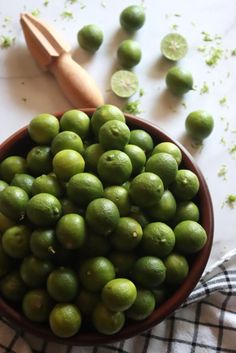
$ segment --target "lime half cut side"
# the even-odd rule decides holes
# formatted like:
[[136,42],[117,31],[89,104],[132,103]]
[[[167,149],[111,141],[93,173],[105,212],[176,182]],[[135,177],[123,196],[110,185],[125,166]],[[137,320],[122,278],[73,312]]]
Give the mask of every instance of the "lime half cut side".
[[173,61],[177,61],[183,58],[186,54],[188,50],[188,45],[186,39],[181,35],[177,33],[170,33],[163,38],[161,42],[161,52],[166,59]]
[[138,90],[139,84],[137,76],[132,72],[125,70],[119,70],[114,73],[111,78],[111,88],[114,93],[118,96],[123,98],[127,98],[130,97]]

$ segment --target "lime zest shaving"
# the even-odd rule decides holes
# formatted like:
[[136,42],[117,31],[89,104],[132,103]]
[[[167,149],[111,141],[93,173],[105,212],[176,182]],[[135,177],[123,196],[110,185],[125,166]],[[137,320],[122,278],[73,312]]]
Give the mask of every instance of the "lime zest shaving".
[[236,144],[235,144],[229,148],[229,152],[230,154],[234,154],[236,151]]
[[226,204],[231,208],[234,208],[236,204],[236,194],[229,194],[226,198],[225,202],[223,203]]
[[177,24],[173,24],[173,26],[172,24],[170,28],[173,30],[177,31],[178,29],[178,25]]
[[220,106],[221,105],[225,105],[227,102],[227,97],[223,96],[225,97],[222,97],[219,101]]
[[201,95],[209,92],[209,87],[206,82],[204,82],[202,88],[201,86],[200,93]]
[[138,114],[142,112],[142,110],[140,108],[140,104],[141,104],[140,100],[136,100],[136,101],[127,102],[124,106],[122,110],[127,113],[132,114]]
[[236,49],[233,49],[231,53],[232,56],[236,56]]
[[43,4],[45,7],[48,6],[49,2],[49,0],[45,0],[43,3]]
[[225,146],[226,146],[226,142],[224,137],[223,136],[220,140],[220,143]]
[[139,97],[140,97],[144,96],[145,92],[143,88],[140,88],[139,93]]
[[9,48],[15,41],[15,37],[3,36],[1,36],[0,39],[0,47],[3,48]]
[[64,19],[70,20],[73,19],[73,13],[69,11],[64,11],[61,13],[61,17]]
[[32,11],[31,10],[31,14],[36,17],[39,17],[40,15],[40,10],[38,9],[36,9]]
[[200,46],[196,49],[200,52],[205,52],[206,50],[206,46]]
[[228,173],[227,167],[226,165],[222,165],[218,171],[217,175],[225,180],[227,179],[227,171]]
[[207,65],[211,66],[215,66],[219,63],[217,62],[222,58],[223,54],[223,50],[221,48],[217,47],[212,47],[210,50],[210,52],[208,56],[205,61]]

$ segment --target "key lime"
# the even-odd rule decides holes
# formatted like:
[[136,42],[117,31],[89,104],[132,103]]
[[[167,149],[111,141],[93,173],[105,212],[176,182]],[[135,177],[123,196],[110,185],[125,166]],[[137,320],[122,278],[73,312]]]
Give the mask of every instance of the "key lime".
[[148,154],[152,151],[153,147],[153,140],[150,134],[147,132],[143,130],[139,129],[134,129],[136,130],[132,130],[130,134],[130,139],[129,144],[137,145],[138,146],[142,149],[143,149],[146,154]]
[[41,193],[32,197],[29,201],[27,205],[27,216],[32,223],[37,226],[46,227],[55,224],[60,217],[61,215],[61,205],[58,199],[54,196],[50,194],[46,193]]
[[3,297],[8,300],[15,303],[20,302],[21,302],[27,290],[27,288],[25,284],[21,278],[19,273],[18,271],[14,271],[9,273],[1,279],[0,284],[0,291]]
[[99,292],[104,287],[106,283],[115,278],[115,270],[113,265],[110,260],[104,257],[100,256],[98,257],[94,257],[87,259],[80,265],[79,270],[79,278],[84,288],[92,292]]
[[198,223],[194,221],[188,220],[184,221],[183,221],[177,225],[174,229],[174,231],[176,239],[176,248],[177,250],[186,254],[191,254],[197,252],[202,249],[205,244],[207,240],[207,236],[206,232],[202,226]]
[[124,152],[128,155],[131,161],[132,165],[132,175],[134,176],[140,173],[143,169],[146,162],[146,156],[143,150],[138,146],[130,144],[127,144],[124,148]]
[[70,149],[78,152],[82,154],[83,154],[84,150],[83,142],[80,136],[75,133],[76,132],[70,131],[62,131],[53,138],[51,145],[51,153],[54,155],[60,151],[66,149]]
[[103,33],[101,29],[96,25],[92,24],[89,24],[80,29],[77,35],[78,42],[81,47],[86,50],[90,52],[94,52],[98,50],[101,45],[103,41]]
[[121,70],[117,71],[112,75],[110,83],[112,91],[118,96],[122,98],[128,98],[130,97],[137,92],[139,85],[139,83],[138,78],[136,74],[130,71],[124,70]]
[[55,253],[56,247],[55,230],[53,229],[48,229],[42,228],[44,229],[39,228],[41,229],[35,229],[31,235],[30,242],[30,248],[33,254],[34,255],[38,258],[42,260],[49,260],[53,258]]
[[175,95],[179,96],[183,95],[188,92],[188,91],[193,90],[193,78],[191,72],[183,68],[176,66],[169,69],[166,76],[166,84],[170,91]]
[[35,195],[41,193],[47,193],[52,195],[58,198],[62,197],[63,193],[62,187],[55,175],[42,175],[38,177],[33,181],[32,190],[32,194]]
[[126,313],[127,317],[136,321],[144,320],[146,318],[152,313],[155,307],[155,298],[151,291],[144,289],[138,289],[137,292],[137,296],[135,301],[132,306],[128,309]]
[[15,174],[11,182],[11,186],[17,186],[24,190],[30,197],[32,194],[32,186],[35,179],[34,177],[28,174],[20,173],[22,174]]
[[35,289],[26,293],[26,295],[24,296],[22,308],[25,315],[29,319],[34,322],[41,322],[39,323],[45,322],[48,320],[49,314],[52,307],[52,301],[46,291],[42,289]]
[[105,188],[104,193],[104,197],[114,202],[118,208],[120,215],[123,216],[127,215],[129,213],[131,206],[131,204],[128,191],[123,187],[121,186],[117,186],[113,185],[115,186],[110,186]]
[[134,32],[138,30],[144,25],[145,19],[145,12],[143,6],[137,5],[131,5],[126,8],[121,12],[120,17],[120,24],[126,31],[130,32]]
[[27,157],[27,165],[30,172],[32,174],[35,176],[39,176],[43,174],[47,174],[51,172],[52,170],[52,157],[50,148],[46,146],[38,146],[34,147],[28,152]]
[[113,247],[117,250],[125,251],[129,251],[137,247],[140,242],[141,242],[143,234],[142,228],[141,226],[136,220],[129,217],[121,217],[115,230],[110,236],[110,240]]
[[109,309],[116,312],[120,311],[124,311],[130,308],[134,302],[136,298],[137,294],[137,290],[133,282],[125,278],[117,278],[110,281],[103,287],[101,295],[103,304]]
[[192,199],[198,192],[200,184],[198,178],[196,174],[189,170],[183,169],[181,169],[177,171],[177,172],[175,181],[173,183],[170,188],[174,196],[179,200],[184,201],[188,201]]
[[61,268],[56,269],[50,273],[47,279],[47,290],[49,294],[52,298],[58,302],[69,302],[74,300],[78,293],[79,284],[77,275],[72,269],[64,267],[59,267]]
[[95,308],[93,312],[92,319],[93,324],[97,331],[103,334],[108,335],[112,335],[120,331],[123,326],[124,326],[125,320],[125,316],[123,312],[115,312],[108,309],[101,303],[99,303]]
[[130,196],[135,205],[142,207],[149,207],[157,203],[161,198],[163,194],[164,190],[163,182],[162,181],[159,176],[153,173],[147,172],[140,174],[133,179],[130,186],[129,193]]
[[11,156],[6,158],[1,162],[0,166],[0,170],[1,180],[2,178],[5,182],[10,183],[16,174],[22,173],[26,173],[27,171],[27,165],[26,161],[23,157],[17,156]]
[[5,189],[8,185],[8,183],[4,182],[6,181],[0,180],[0,192]]
[[173,221],[176,225],[181,222],[185,220],[190,220],[198,222],[199,220],[200,215],[198,206],[193,202],[191,201],[185,201],[183,202],[179,202],[177,205],[176,212]]
[[173,195],[169,190],[165,190],[160,200],[153,206],[147,209],[147,212],[151,219],[155,221],[167,222],[172,219],[175,215],[176,211],[176,203],[175,199]]
[[152,256],[143,256],[145,257],[140,257],[134,264],[132,271],[132,277],[134,281],[134,283],[139,285],[147,289],[152,289],[158,286],[164,282],[166,275],[166,269],[164,264],[162,260],[156,257]]
[[177,61],[183,58],[186,54],[188,50],[188,45],[186,39],[181,35],[177,33],[171,33],[167,35],[162,39],[160,47],[162,55],[169,60],[173,61]]
[[85,222],[83,217],[77,214],[68,214],[61,217],[56,226],[56,234],[57,238],[61,244],[61,245],[67,249],[77,249],[81,247],[84,242],[86,234],[86,227]]
[[100,128],[99,133],[99,141],[105,150],[113,150],[111,149],[123,150],[126,145],[127,145],[130,138],[130,131],[127,125],[124,123],[120,121],[116,120],[112,120],[107,122]]
[[62,131],[71,131],[75,133],[81,137],[82,139],[86,138],[89,134],[90,128],[90,119],[87,114],[81,111],[76,109],[73,109],[68,111],[63,114],[60,120],[60,126]]
[[29,134],[33,141],[40,145],[45,145],[50,144],[53,139],[59,132],[59,123],[58,119],[54,116],[50,114],[40,114],[31,120],[28,129]]
[[119,211],[117,207],[114,202],[105,198],[98,198],[89,203],[88,208],[87,206],[85,217],[89,227],[97,233],[101,235],[106,236],[116,229],[118,224],[120,217]]
[[5,231],[2,236],[2,246],[4,250],[10,257],[18,259],[22,259],[23,258],[29,253],[30,249],[30,244],[29,246],[30,241],[31,231],[27,226],[23,225],[19,225],[12,227]]
[[153,148],[152,155],[156,153],[168,153],[174,157],[179,166],[182,160],[182,155],[181,151],[174,143],[168,142],[163,142],[158,144]]
[[200,110],[192,112],[187,116],[185,123],[186,130],[187,132],[192,138],[196,140],[201,141],[206,138],[210,135],[214,127],[214,121],[212,115],[207,112],[203,110]]
[[129,69],[133,68],[135,66],[140,62],[142,55],[142,53],[141,48],[139,43],[133,40],[129,39],[128,39],[121,42],[117,50],[117,56],[118,60],[122,67]]
[[0,194],[0,212],[2,212],[5,216],[17,221],[21,220],[25,217],[25,213],[27,205],[29,199],[27,193],[22,189],[16,186],[7,186]]
[[20,269],[20,273],[21,277],[26,285],[30,287],[36,288],[40,287],[45,284],[48,276],[52,270],[53,266],[51,262],[45,260],[41,260],[32,255],[28,255],[30,256],[25,257],[21,264]]
[[67,149],[66,149],[59,152],[54,156],[53,161],[53,168],[54,172],[59,179],[63,181],[67,181],[74,175],[78,173],[80,173],[84,171],[85,163],[83,158],[81,154],[73,150]]
[[100,157],[105,151],[101,145],[97,143],[95,144],[89,145],[85,150],[84,154],[85,166],[85,170],[91,172],[95,172],[97,171],[97,167],[98,161]]
[[175,286],[181,284],[183,281],[187,276],[189,272],[189,266],[186,258],[183,256],[177,253],[172,253],[168,255],[164,261],[166,268],[166,283],[169,285]]

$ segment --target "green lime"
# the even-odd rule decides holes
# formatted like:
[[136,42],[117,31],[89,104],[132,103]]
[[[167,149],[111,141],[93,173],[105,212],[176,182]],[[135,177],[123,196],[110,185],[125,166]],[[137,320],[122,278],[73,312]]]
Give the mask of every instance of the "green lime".
[[103,33],[101,29],[96,25],[92,24],[90,24],[83,27],[79,31],[77,35],[78,42],[81,47],[86,50],[90,52],[94,52],[98,50],[101,45],[103,41]]
[[52,259],[55,253],[56,245],[55,232],[56,231],[52,229],[48,229],[42,228],[44,229],[35,229],[31,235],[30,242],[30,247],[33,254],[34,255],[38,258],[42,260],[48,260]]
[[105,150],[117,149],[118,150],[123,150],[124,148],[128,143],[130,136],[130,131],[127,125],[124,123],[118,120],[111,120],[107,122],[100,128],[99,133],[99,141],[102,146]]
[[169,190],[165,190],[161,198],[156,204],[146,210],[148,214],[152,220],[157,221],[166,222],[170,220],[175,216],[176,210],[176,203],[175,199],[173,195]]
[[12,302],[21,302],[27,290],[27,288],[22,280],[18,271],[14,271],[9,273],[1,279],[0,284],[0,290],[3,297]]
[[132,130],[130,134],[130,139],[129,144],[137,145],[138,146],[147,154],[148,154],[152,151],[153,147],[153,140],[150,134],[147,132],[143,130],[139,129],[134,129],[136,130]]
[[50,114],[39,114],[39,115],[32,119],[28,127],[28,130],[29,134],[33,141],[40,145],[45,145],[50,144],[53,139],[59,132],[59,123],[58,119],[54,116]]
[[16,174],[22,173],[26,173],[27,171],[27,165],[26,161],[23,157],[17,156],[11,156],[6,158],[1,162],[0,167],[0,175],[2,180],[8,183],[10,183],[11,182],[15,175]]
[[116,312],[120,311],[124,311],[130,308],[134,302],[136,298],[137,294],[137,290],[133,282],[125,278],[115,278],[107,283],[103,288],[101,293],[102,299],[103,304],[109,309]]
[[111,77],[111,79],[110,83],[112,91],[118,96],[122,98],[128,98],[130,97],[137,92],[139,85],[138,77],[135,73],[125,70],[119,70],[114,73]]
[[135,66],[140,62],[142,55],[142,53],[141,48],[139,43],[133,40],[129,39],[122,41],[119,46],[117,52],[117,56],[119,61],[122,66],[123,67],[129,69]]
[[48,276],[51,271],[52,271],[53,267],[52,263],[48,261],[42,260],[39,259],[32,255],[28,255],[30,256],[25,257],[21,264],[20,269],[20,275],[24,282],[27,286],[36,288],[41,286],[45,284]]
[[0,180],[0,192],[5,189],[8,185],[8,183],[4,182],[6,181]]
[[128,155],[131,161],[132,165],[132,175],[134,175],[134,176],[142,172],[146,162],[146,156],[143,150],[138,146],[130,144],[127,144],[124,148],[124,152]]
[[16,222],[11,219],[3,214],[4,213],[0,212],[0,233],[3,233],[9,228],[16,225]]
[[99,303],[95,308],[93,312],[92,321],[94,326],[98,332],[107,335],[112,335],[120,331],[123,326],[124,326],[125,320],[125,316],[123,312],[115,312],[108,309],[101,303]]
[[143,210],[136,206],[132,206],[130,211],[129,216],[130,217],[136,220],[141,226],[143,229],[148,223],[149,225],[150,221],[146,214],[145,214]]
[[0,212],[2,212],[5,216],[17,221],[21,220],[25,217],[25,213],[27,205],[29,199],[27,193],[22,189],[16,186],[7,186],[0,194]]
[[62,187],[55,175],[41,175],[34,180],[32,187],[32,194],[35,195],[41,193],[47,193],[59,198],[62,196],[63,192]]
[[148,224],[144,229],[143,233],[142,246],[146,254],[156,256],[160,258],[163,258],[169,254],[173,249],[175,245],[175,235],[173,231],[169,226],[164,223],[160,222],[154,222]]
[[183,68],[176,66],[169,69],[166,76],[166,84],[170,91],[175,95],[181,96],[182,95],[193,89],[193,78],[191,72]]
[[186,54],[188,50],[188,45],[186,39],[181,35],[177,33],[170,33],[163,38],[161,42],[160,49],[161,47],[161,52],[166,59],[173,61],[177,61],[183,58]]
[[55,136],[51,144],[51,151],[53,155],[54,155],[60,151],[66,149],[70,149],[78,152],[82,154],[84,150],[83,142],[80,136],[75,133],[76,132],[70,131],[63,131],[61,132]]
[[116,275],[116,277],[123,277],[125,278],[130,277],[131,270],[136,258],[135,254],[131,252],[113,251],[109,253],[109,259],[112,263],[115,269]]
[[73,304],[69,304],[65,303],[66,304],[59,304],[55,305],[55,306],[51,312],[49,318],[50,327],[54,334],[59,337],[64,338],[68,338],[75,335],[80,329],[82,320],[81,314],[77,306]]
[[81,247],[85,239],[86,233],[86,227],[85,222],[83,217],[77,214],[68,214],[61,217],[57,224],[56,229],[56,234],[57,238],[64,248],[68,249],[77,249]]
[[35,175],[33,176],[38,176],[43,174],[47,174],[51,172],[52,170],[52,157],[50,148],[46,146],[36,146],[31,149],[27,155],[26,159],[27,161],[27,165],[31,174]]
[[181,151],[174,143],[168,142],[164,142],[157,144],[154,148],[151,155],[158,153],[168,153],[174,157],[179,166],[182,160],[182,155]]
[[104,256],[109,253],[110,248],[110,244],[107,240],[107,238],[101,235],[94,233],[90,231],[86,236],[85,241],[80,249],[80,252],[81,256],[91,257]]
[[145,14],[143,6],[135,5],[131,5],[123,10],[120,15],[120,24],[123,28],[129,32],[134,32],[138,30],[144,25],[145,19]]
[[177,163],[174,157],[169,154],[165,153],[157,153],[149,157],[149,158],[146,163],[145,170],[147,172],[151,172],[159,176],[166,187],[174,181],[177,173],[178,167]]
[[90,319],[93,311],[98,303],[99,301],[99,296],[95,293],[93,293],[84,289],[80,290],[80,291],[76,301],[77,306],[80,308],[81,313],[83,317],[88,318]]
[[79,278],[84,288],[92,292],[99,292],[103,288],[106,283],[115,278],[115,270],[113,265],[110,260],[104,257],[100,256],[98,257],[94,257],[86,259],[79,267]]
[[174,229],[174,231],[176,239],[176,249],[181,252],[188,254],[194,253],[197,252],[202,249],[205,244],[207,240],[207,236],[206,232],[202,226],[198,223],[194,221],[188,220],[184,221],[183,221],[177,225]]
[[73,213],[76,213],[82,215],[84,214],[83,209],[82,209],[77,205],[73,202],[67,198],[65,198],[60,200],[62,208],[62,215]]
[[86,148],[84,154],[85,166],[85,170],[91,172],[95,172],[97,171],[97,167],[98,161],[100,157],[105,151],[101,145],[97,143],[91,145]]
[[185,201],[183,202],[179,202],[177,205],[176,212],[173,220],[175,224],[177,224],[185,220],[190,220],[198,222],[200,217],[199,209],[197,205],[194,202],[190,201]]
[[114,202],[118,208],[120,215],[123,216],[127,215],[129,212],[131,207],[131,203],[129,198],[129,194],[127,190],[123,187],[121,186],[117,186],[113,185],[115,186],[110,186],[105,188],[104,193],[104,197]]
[[27,226],[23,225],[18,225],[8,229],[3,233],[2,238],[2,246],[4,250],[10,257],[18,259],[22,259],[23,258],[29,253],[30,249],[30,244],[29,246],[30,241],[31,231]]
[[95,199],[103,197],[104,192],[102,183],[101,182],[95,175],[88,173],[80,173],[71,177],[68,183],[67,188],[67,194],[70,199],[78,205],[81,206],[86,206],[92,201]]
[[10,270],[12,266],[12,260],[5,252],[2,247],[2,245],[0,241],[0,278],[7,274]]
[[105,236],[109,234],[114,231],[118,224],[120,217],[119,211],[117,207],[114,202],[105,198],[99,198],[90,202],[86,210],[86,220],[89,226],[97,233],[101,235]]
[[149,207],[157,203],[161,198],[163,194],[164,190],[163,182],[162,181],[159,176],[153,173],[147,172],[146,172],[136,176],[132,181],[130,187],[129,193],[131,198],[135,205],[142,207]]
[[53,161],[53,169],[57,177],[63,181],[67,181],[74,175],[78,173],[80,173],[84,171],[85,163],[83,158],[81,154],[73,150],[67,149],[66,149],[59,152],[54,156]]
[[179,254],[176,253],[172,253],[168,255],[164,261],[166,268],[166,283],[169,285],[176,285],[174,286],[181,284],[183,281],[187,276],[189,272],[189,266],[186,258],[183,256]]
[[110,150],[103,153],[99,159],[97,168],[99,176],[103,182],[109,185],[113,184],[117,185],[121,185],[123,183],[128,180],[131,175],[132,171],[132,164],[130,159],[127,154],[121,151],[117,150]]
[[183,201],[188,201],[192,199],[198,192],[200,184],[198,178],[196,174],[189,170],[183,169],[181,169],[177,171],[176,178],[172,185],[171,186],[171,190],[173,194],[178,200]]
[[154,311],[155,305],[155,298],[152,292],[148,290],[144,289],[138,289],[137,292],[137,296],[135,301],[132,306],[128,309],[126,313],[127,317],[136,321],[138,321],[146,319]]
[[35,179],[34,177],[28,174],[24,174],[23,173],[19,174],[15,174],[11,182],[11,186],[17,186],[24,190],[30,197],[32,193],[32,186]]
[[143,234],[142,228],[141,226],[136,220],[129,217],[121,217],[118,224],[116,229],[115,230],[110,236],[110,240],[113,247],[118,250],[125,251],[129,251],[137,247],[137,245],[141,242]]
[[201,141],[210,135],[214,127],[214,121],[212,115],[207,112],[203,110],[196,110],[198,111],[191,112],[187,117],[185,123],[186,130],[189,135],[196,140],[200,140]]
[[56,269],[49,274],[47,281],[47,290],[49,294],[52,298],[58,302],[69,302],[74,300],[78,293],[79,284],[77,275],[72,269],[64,267],[59,267],[61,268]]
[[124,122],[125,122],[125,118],[123,112],[117,107],[108,103],[97,108],[93,114],[91,118],[91,126],[94,134],[97,139],[98,135],[100,129],[103,124],[110,120],[118,120]]
[[139,285],[143,287],[143,288],[152,289],[158,286],[164,282],[166,275],[166,269],[164,264],[162,260],[156,257],[152,256],[143,256],[145,257],[140,257],[134,264],[132,271],[132,277],[134,281],[134,283]]
[[41,193],[32,197],[29,201],[27,205],[27,216],[32,223],[37,226],[47,227],[48,226],[55,224],[60,217],[61,215],[61,205],[58,199],[54,196],[50,194],[46,193]]
[[23,300],[22,308],[24,313],[27,318],[34,322],[38,322],[42,323],[47,321],[49,316],[50,311],[52,306],[52,301],[49,296],[47,292],[43,289],[35,289],[26,293]]
[[82,139],[86,138],[89,134],[90,128],[90,119],[87,114],[79,110],[75,109],[67,111],[63,114],[60,120],[60,126],[62,131],[71,131],[75,133],[81,137]]

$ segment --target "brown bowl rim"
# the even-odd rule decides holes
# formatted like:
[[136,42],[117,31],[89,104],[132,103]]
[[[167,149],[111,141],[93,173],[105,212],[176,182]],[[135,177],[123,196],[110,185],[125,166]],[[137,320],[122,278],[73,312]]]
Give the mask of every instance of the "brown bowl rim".
[[[209,190],[205,179],[201,171],[193,159],[191,155],[179,142],[172,138],[156,125],[152,122],[144,120],[136,116],[129,114],[125,114],[128,124],[137,128],[141,128],[149,132],[152,136],[158,140],[172,142],[178,146],[182,152],[184,166],[187,162],[187,168],[191,170],[198,175],[200,182],[199,197],[201,201],[201,223],[204,227],[208,235],[206,244],[202,250],[197,254],[193,265],[190,269],[189,275],[179,288],[175,292],[172,296],[163,303],[146,319],[142,321],[129,323],[129,325],[124,327],[121,331],[113,335],[109,336],[94,332],[90,333],[79,332],[78,334],[70,338],[64,339],[57,337],[43,325],[34,324],[26,318],[19,312],[9,305],[0,297],[0,312],[16,326],[31,333],[47,341],[53,341],[58,343],[79,346],[90,346],[113,343],[119,341],[133,337],[146,331],[152,328],[173,313],[185,300],[197,284],[206,266],[211,251],[213,239],[214,225],[213,207]],[[8,154],[9,146],[23,139],[28,135],[27,125],[17,131],[9,137],[1,144],[0,153],[0,160]],[[96,109],[91,108],[80,109],[91,116]],[[63,113],[59,113],[54,115],[60,118]]]

